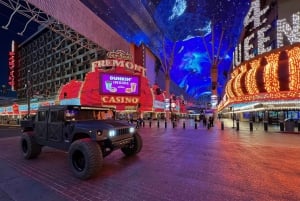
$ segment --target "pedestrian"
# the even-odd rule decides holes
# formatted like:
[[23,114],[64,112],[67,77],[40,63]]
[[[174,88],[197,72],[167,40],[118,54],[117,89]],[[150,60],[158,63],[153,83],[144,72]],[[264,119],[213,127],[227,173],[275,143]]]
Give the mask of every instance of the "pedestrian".
[[207,123],[207,120],[205,116],[203,118],[203,127],[206,127]]
[[209,118],[209,127],[213,127],[213,117],[211,115]]

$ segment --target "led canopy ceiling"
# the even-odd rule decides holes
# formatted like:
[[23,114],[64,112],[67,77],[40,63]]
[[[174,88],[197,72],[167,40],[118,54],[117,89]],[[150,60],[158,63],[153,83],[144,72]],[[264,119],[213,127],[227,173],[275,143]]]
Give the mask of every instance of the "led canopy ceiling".
[[[210,93],[215,87],[219,96],[223,93],[223,89],[226,83],[228,73],[232,60],[232,52],[237,43],[243,27],[243,20],[249,8],[251,0],[154,0],[80,0],[90,9],[129,42],[131,42],[137,45],[144,44],[162,61],[166,58],[173,60],[172,65],[168,67],[171,79],[179,86],[185,89],[187,93],[197,99]],[[212,67],[216,67],[218,73],[214,79],[211,72]]]

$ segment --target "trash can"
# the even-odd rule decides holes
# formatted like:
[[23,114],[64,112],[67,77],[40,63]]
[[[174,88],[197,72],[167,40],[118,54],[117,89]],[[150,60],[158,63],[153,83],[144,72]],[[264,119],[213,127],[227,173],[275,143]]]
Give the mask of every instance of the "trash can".
[[285,131],[292,132],[294,131],[295,123],[293,119],[285,119],[284,124]]

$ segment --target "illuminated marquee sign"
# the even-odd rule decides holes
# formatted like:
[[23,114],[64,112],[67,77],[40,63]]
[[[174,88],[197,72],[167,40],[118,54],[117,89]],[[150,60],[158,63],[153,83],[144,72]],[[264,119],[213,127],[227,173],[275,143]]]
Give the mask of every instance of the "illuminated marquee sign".
[[15,80],[14,72],[15,70],[15,53],[13,52],[9,52],[9,77],[8,81],[9,80],[8,84],[11,86],[12,90],[14,90]]
[[140,83],[139,78],[140,77],[136,76],[121,74],[116,74],[100,73],[100,93],[106,94],[123,95],[139,95],[139,89]]
[[121,50],[117,50],[115,51],[111,51],[107,53],[107,58],[116,59],[121,59],[125,60],[132,61],[132,56],[128,53],[124,52],[126,51]]
[[[237,66],[241,64],[243,55],[244,61],[245,61],[255,57],[254,50],[254,44],[257,48],[257,54],[259,55],[270,51],[272,48],[270,44],[271,39],[268,35],[269,31],[271,28],[271,24],[266,24],[267,20],[264,15],[269,11],[270,7],[261,8],[260,0],[255,0],[251,2],[251,6],[244,20],[244,28],[251,24],[250,34],[235,48],[234,57],[234,65]],[[283,46],[284,35],[286,37],[290,44],[293,44],[300,41],[300,11],[292,15],[292,25],[289,24],[286,19],[278,19],[276,28],[277,40],[277,48]]]
[[264,100],[290,100],[294,99],[299,100],[300,94],[300,70],[299,66],[300,60],[300,44],[295,44],[283,49],[278,49],[250,60],[247,64],[243,64],[234,69],[231,78],[226,85],[225,92],[226,90],[226,100],[225,97],[219,107],[219,108],[223,108],[229,104],[234,103],[257,101]]
[[[39,103],[31,103],[30,106],[30,110],[38,110],[39,106]],[[28,105],[27,104],[25,105],[19,105],[19,109],[21,112],[26,111],[27,113],[28,109]]]
[[16,73],[15,73],[17,69],[16,60],[17,62],[16,56],[17,56],[15,51],[16,47],[16,45],[15,41],[12,41],[11,47],[11,51],[9,53],[9,63],[8,61],[9,67],[9,72],[8,83],[11,87],[11,90],[14,91],[15,89],[16,84],[17,80],[16,76],[15,78]]
[[11,112],[9,113],[13,112],[13,107],[11,106],[7,107],[6,108],[6,112]]
[[108,67],[120,67],[125,68],[129,70],[134,72],[138,72],[145,76],[146,70],[144,67],[138,65],[133,63],[134,62],[124,60],[112,59],[108,59],[106,60],[102,60],[96,61],[92,63],[92,71],[95,71],[95,69],[100,68],[100,69],[104,69]]
[[138,104],[140,100],[139,101],[139,97],[134,97],[118,96],[102,96],[101,99],[103,103],[108,104]]
[[165,107],[166,107],[164,102],[155,100],[154,99],[153,108],[161,109],[165,109]]
[[132,56],[128,53],[125,52],[121,50],[116,50],[118,51],[112,51],[107,53],[107,58],[109,59],[96,61],[92,63],[92,71],[94,72],[97,68],[106,70],[104,69],[115,67],[121,67],[131,71],[141,73],[144,77],[146,74],[146,69],[142,66],[136,64],[132,62]]

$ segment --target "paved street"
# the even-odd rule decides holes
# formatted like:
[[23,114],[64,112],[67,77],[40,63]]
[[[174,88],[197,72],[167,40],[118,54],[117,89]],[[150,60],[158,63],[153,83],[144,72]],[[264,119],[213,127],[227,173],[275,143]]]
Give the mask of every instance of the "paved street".
[[11,137],[18,136],[20,135],[20,131],[22,129],[18,126],[5,125],[4,127],[4,125],[0,125],[0,139],[2,138]]
[[[53,201],[75,200],[86,201],[102,200],[113,201],[175,201],[215,201],[233,200],[244,201],[256,200],[263,201],[300,201],[300,134],[285,134],[277,132],[265,132],[258,127],[251,133],[247,128],[247,124],[242,123],[240,131],[233,130],[231,121],[225,121],[225,130],[220,130],[220,122],[216,121],[216,125],[209,130],[200,126],[195,130],[193,122],[187,124],[184,130],[181,125],[173,129],[170,124],[166,129],[163,124],[158,129],[154,123],[150,129],[147,123],[145,127],[139,129],[144,141],[144,147],[139,155],[131,158],[124,157],[121,151],[116,151],[104,159],[104,165],[97,177],[87,181],[82,181],[73,177],[67,163],[67,153],[50,148],[44,147],[41,155],[36,160],[26,160],[22,158],[19,145],[19,136],[0,137],[0,201],[30,201],[34,200]],[[4,129],[0,128],[0,136]],[[19,132],[17,127],[14,132]]]

